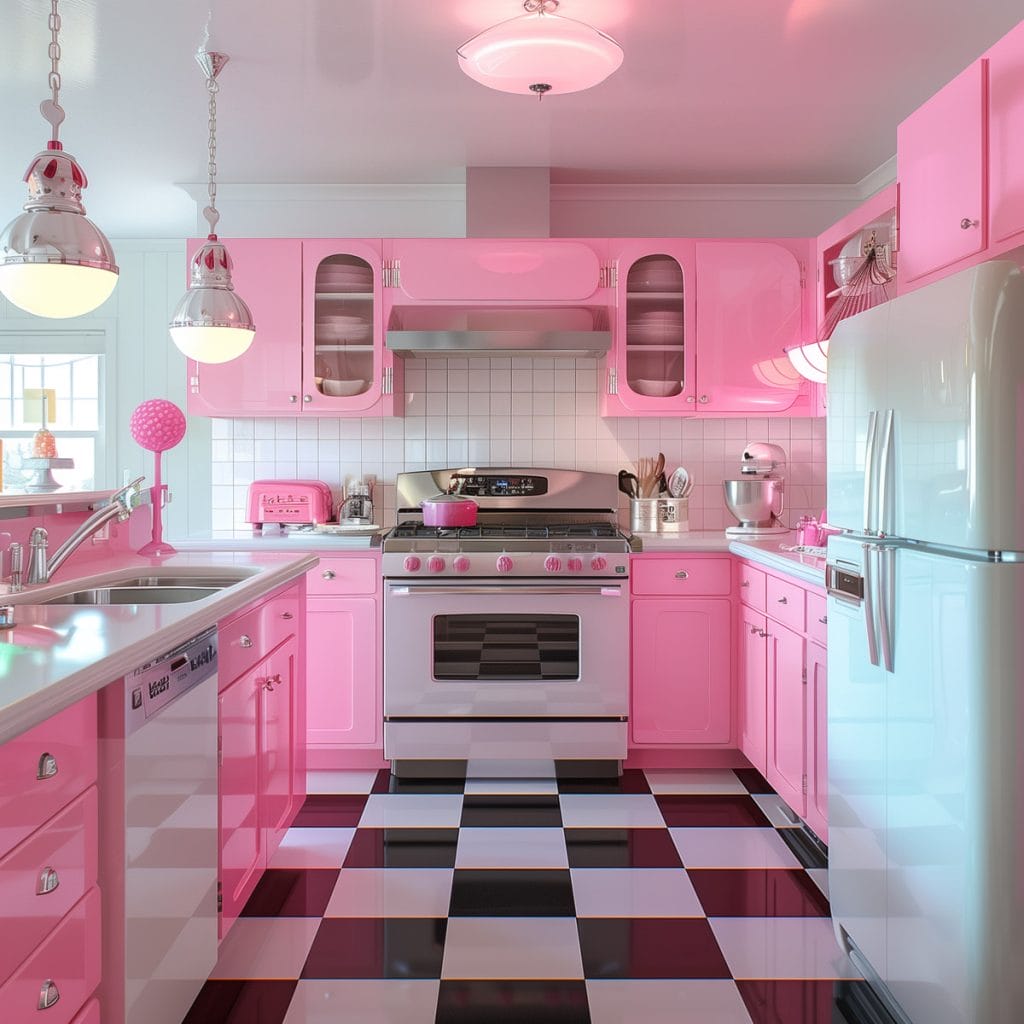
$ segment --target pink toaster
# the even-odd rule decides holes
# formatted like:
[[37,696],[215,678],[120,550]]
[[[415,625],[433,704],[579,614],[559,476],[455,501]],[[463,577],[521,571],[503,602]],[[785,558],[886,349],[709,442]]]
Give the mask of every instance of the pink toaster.
[[261,527],[266,524],[304,525],[329,522],[333,515],[332,495],[328,484],[315,480],[259,480],[249,484],[247,521]]

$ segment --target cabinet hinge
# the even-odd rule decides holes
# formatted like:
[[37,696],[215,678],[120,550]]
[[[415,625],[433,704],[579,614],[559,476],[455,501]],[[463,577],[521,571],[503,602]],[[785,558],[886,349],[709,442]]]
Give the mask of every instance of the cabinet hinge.
[[200,394],[200,387],[199,364],[195,363],[195,372],[189,378],[189,387],[192,394]]
[[802,792],[805,796],[808,791],[808,779],[806,774],[802,774]]
[[218,767],[223,767],[223,739],[221,735],[218,735],[217,740],[217,759]]
[[221,913],[223,909],[223,902],[222,883],[218,880],[216,885],[217,897],[217,912]]
[[608,370],[608,389],[607,393],[611,395],[618,395],[617,373],[617,369],[611,366]]
[[384,287],[399,287],[401,283],[400,272],[400,260],[389,260],[383,262],[382,269],[382,279]]
[[389,395],[393,393],[393,367],[386,367],[383,372],[382,389],[382,393],[385,395]]
[[617,287],[617,264],[612,263],[600,266],[599,275],[599,287],[608,288],[613,288]]
[[808,680],[807,671],[805,666],[802,670],[802,683],[806,685]]
[[807,277],[806,270],[806,264],[802,260],[799,264],[800,272],[800,282],[801,288],[805,286]]

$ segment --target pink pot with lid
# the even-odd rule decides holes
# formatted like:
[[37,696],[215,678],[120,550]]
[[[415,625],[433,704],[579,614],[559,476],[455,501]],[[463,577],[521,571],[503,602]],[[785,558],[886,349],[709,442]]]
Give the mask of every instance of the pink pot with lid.
[[436,527],[451,527],[474,526],[477,522],[478,503],[471,499],[458,495],[440,494],[432,498],[423,500],[420,504],[424,525]]

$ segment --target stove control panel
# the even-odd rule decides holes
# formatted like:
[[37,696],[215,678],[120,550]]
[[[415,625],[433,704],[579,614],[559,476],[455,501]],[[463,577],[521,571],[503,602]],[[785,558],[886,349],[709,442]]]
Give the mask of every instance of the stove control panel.
[[418,556],[409,555],[404,558],[403,565],[403,569],[407,572],[415,572],[419,570],[421,566],[421,560]]
[[510,556],[506,555],[500,555],[496,561],[495,567],[498,573],[507,574],[512,572],[515,566],[515,564]]
[[550,555],[545,558],[543,565],[546,572],[552,573],[556,573],[560,571],[562,567],[562,563],[560,558],[554,555]]
[[446,564],[445,559],[437,555],[432,555],[427,561],[427,568],[429,572],[436,574],[443,572]]
[[471,564],[469,558],[463,555],[459,555],[453,560],[452,565],[453,570],[458,573],[463,574],[469,571],[471,567]]
[[533,497],[548,494],[548,481],[546,477],[527,475],[521,476],[453,473],[450,479],[449,488],[450,492],[469,497],[493,497],[498,498],[521,497]]
[[382,560],[383,575],[390,579],[432,576],[440,578],[487,578],[506,577],[521,578],[568,577],[586,578],[591,577],[628,579],[628,555],[624,553],[607,555],[520,551],[492,553],[452,552],[445,550],[435,550],[416,554],[398,552],[384,553]]

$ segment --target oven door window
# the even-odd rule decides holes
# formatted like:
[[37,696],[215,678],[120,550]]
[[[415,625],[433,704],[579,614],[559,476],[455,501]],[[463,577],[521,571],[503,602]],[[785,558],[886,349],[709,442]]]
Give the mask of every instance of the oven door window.
[[435,680],[490,681],[533,681],[578,680],[580,661],[580,618],[576,615],[523,614],[453,614],[436,616],[433,620],[432,671]]

